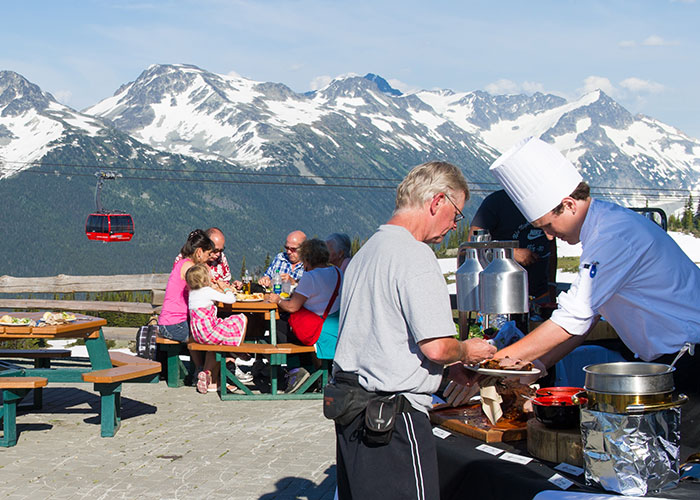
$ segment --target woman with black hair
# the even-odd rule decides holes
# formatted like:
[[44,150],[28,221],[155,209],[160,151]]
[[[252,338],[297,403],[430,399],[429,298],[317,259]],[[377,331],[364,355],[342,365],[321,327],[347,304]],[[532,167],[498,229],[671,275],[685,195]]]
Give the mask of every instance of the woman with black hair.
[[[188,298],[189,292],[185,279],[186,271],[196,264],[207,262],[215,248],[213,243],[203,230],[197,229],[189,234],[188,239],[180,251],[183,258],[174,263],[167,284],[162,309],[158,319],[159,333],[161,337],[182,342],[187,342],[190,332],[188,317]],[[191,356],[196,368],[202,369],[203,361],[202,354],[198,352],[190,352]]]

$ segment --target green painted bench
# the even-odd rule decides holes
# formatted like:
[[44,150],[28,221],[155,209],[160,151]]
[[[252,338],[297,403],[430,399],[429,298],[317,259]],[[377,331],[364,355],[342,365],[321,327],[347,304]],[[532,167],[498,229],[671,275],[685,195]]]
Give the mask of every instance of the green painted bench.
[[27,394],[31,390],[37,390],[47,385],[47,379],[43,377],[19,377],[0,377],[0,388],[3,394],[3,404],[0,410],[0,418],[3,423],[3,435],[0,439],[0,446],[5,447],[10,447],[16,445],[18,436],[16,426],[16,415],[17,405]]
[[163,353],[163,366],[162,373],[164,373],[168,387],[176,388],[185,385],[187,376],[192,375],[180,358],[181,354],[189,355],[187,348],[187,344],[173,340],[160,337],[157,337],[156,341],[158,351]]
[[[322,393],[314,392],[306,392],[314,387],[316,381],[320,379],[324,386],[328,381],[330,361],[324,359],[321,367],[313,371],[309,377],[295,393],[287,393],[278,391],[278,384],[281,373],[280,366],[286,362],[287,356],[315,352],[314,346],[304,346],[288,343],[284,343],[275,345],[262,343],[244,343],[238,346],[214,345],[190,342],[186,343],[190,350],[199,351],[211,351],[216,352],[216,359],[220,366],[221,382],[220,396],[222,400],[252,400],[307,399],[322,399]],[[238,379],[232,371],[227,368],[226,364],[227,360],[225,353],[242,354],[257,354],[269,356],[270,368],[270,393],[255,393]],[[231,393],[226,386],[230,383],[234,385],[243,392],[243,394]]]
[[[51,359],[63,359],[71,357],[71,351],[67,349],[0,349],[0,359],[6,359],[10,358],[17,359],[29,359],[34,361],[34,368],[51,368]],[[43,391],[41,387],[36,387],[33,393],[33,409],[40,409],[43,405]]]
[[105,369],[90,371],[82,374],[83,381],[93,383],[95,391],[100,394],[101,406],[101,437],[113,437],[119,428],[121,421],[121,383],[126,382],[157,382],[161,369],[160,363],[119,352],[110,352],[109,354],[113,367]]

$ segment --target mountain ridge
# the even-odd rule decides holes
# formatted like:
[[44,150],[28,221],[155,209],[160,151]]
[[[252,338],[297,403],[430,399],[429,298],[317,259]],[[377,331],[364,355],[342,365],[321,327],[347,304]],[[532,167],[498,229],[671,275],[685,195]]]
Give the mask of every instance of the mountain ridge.
[[[0,72],[0,196],[14,200],[17,192],[33,193],[29,199],[12,203],[1,223],[5,234],[25,233],[33,242],[50,238],[51,248],[32,246],[39,258],[31,263],[12,250],[12,240],[0,241],[0,247],[8,257],[0,274],[24,274],[131,272],[169,271],[173,249],[179,249],[183,238],[193,227],[223,226],[233,265],[243,255],[251,265],[260,265],[266,253],[275,254],[288,231],[298,228],[319,236],[339,231],[364,239],[392,213],[394,187],[413,165],[437,158],[460,166],[472,188],[472,199],[464,211],[469,217],[487,192],[499,188],[487,170],[500,153],[525,135],[537,135],[560,149],[595,187],[610,186],[616,190],[598,193],[629,205],[641,205],[647,193],[697,189],[700,184],[700,142],[655,119],[630,113],[602,91],[594,91],[570,102],[551,94],[493,96],[485,91],[457,92],[449,89],[400,93],[378,74],[337,78],[314,92],[299,94],[282,83],[258,82],[234,75],[217,75],[192,65],[150,65],[133,81],[120,86],[113,95],[79,112],[63,105],[15,72]],[[101,246],[83,239],[84,218],[91,209],[96,169],[119,169],[125,176],[104,186],[105,206],[133,213],[137,233],[132,243]],[[106,272],[99,265],[107,258]],[[78,251],[82,259],[69,258]]]

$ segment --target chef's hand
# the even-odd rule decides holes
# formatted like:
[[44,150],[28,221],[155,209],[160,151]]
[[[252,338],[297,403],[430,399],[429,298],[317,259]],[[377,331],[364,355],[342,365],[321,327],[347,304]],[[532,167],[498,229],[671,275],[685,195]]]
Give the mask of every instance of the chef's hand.
[[496,347],[482,339],[476,338],[469,339],[462,342],[462,357],[461,361],[466,364],[476,364],[488,359],[491,359],[497,350]]
[[527,266],[532,264],[539,259],[537,254],[526,248],[516,248],[513,253],[516,261],[523,266]]
[[535,368],[540,370],[540,373],[533,375],[526,375],[519,377],[519,381],[521,384],[528,385],[535,383],[539,379],[547,375],[547,368],[540,360],[536,359],[532,363]]
[[467,403],[472,397],[478,393],[479,389],[478,381],[483,377],[475,372],[467,369],[459,362],[450,366],[447,375],[450,381],[443,392],[443,396],[448,404],[452,406],[459,406]]

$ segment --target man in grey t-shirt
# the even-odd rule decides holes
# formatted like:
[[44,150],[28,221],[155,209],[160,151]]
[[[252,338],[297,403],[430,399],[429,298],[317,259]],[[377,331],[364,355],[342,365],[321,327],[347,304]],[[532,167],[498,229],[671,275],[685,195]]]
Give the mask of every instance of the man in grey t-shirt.
[[457,340],[446,283],[429,243],[440,243],[463,217],[461,210],[469,195],[467,183],[457,167],[445,162],[430,162],[414,168],[398,187],[394,214],[367,242],[350,262],[346,272],[341,295],[340,330],[334,365],[334,380],[347,379],[365,391],[398,396],[399,403],[392,436],[387,444],[376,445],[363,438],[364,412],[348,423],[336,423],[337,445],[338,491],[340,499],[439,498],[436,454],[427,409],[442,380],[445,366],[455,363],[449,371],[449,377],[466,384],[466,372],[461,363],[475,363],[491,357],[496,349],[483,340],[474,339],[461,342]]

